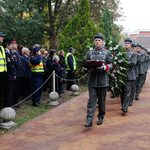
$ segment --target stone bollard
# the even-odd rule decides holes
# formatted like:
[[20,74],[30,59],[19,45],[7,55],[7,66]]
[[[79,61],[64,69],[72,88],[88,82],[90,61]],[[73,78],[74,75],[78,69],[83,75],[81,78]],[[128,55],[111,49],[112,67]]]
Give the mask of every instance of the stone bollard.
[[59,96],[57,92],[55,92],[55,71],[53,71],[53,92],[50,92],[49,95],[50,100],[51,99],[50,103],[47,104],[54,106],[61,104],[59,103],[55,100],[59,98]]
[[3,122],[0,123],[0,128],[8,129],[12,127],[17,125],[17,123],[15,123],[12,121],[10,120],[14,118],[15,118],[16,113],[14,109],[10,107],[5,107],[7,108],[3,108],[0,112],[0,118],[3,119]]
[[72,95],[74,96],[78,96],[79,94],[77,91],[79,90],[79,86],[75,84],[74,83],[71,87],[72,91],[73,91]]

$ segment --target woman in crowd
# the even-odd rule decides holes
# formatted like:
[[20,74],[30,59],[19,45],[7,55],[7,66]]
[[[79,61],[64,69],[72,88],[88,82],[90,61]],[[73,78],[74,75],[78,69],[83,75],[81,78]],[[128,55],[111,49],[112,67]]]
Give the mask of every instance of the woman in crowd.
[[54,69],[56,74],[55,81],[55,89],[56,87],[55,91],[59,94],[60,97],[60,92],[62,80],[60,79],[63,78],[63,72],[62,74],[63,70],[63,69],[59,63],[60,60],[58,56],[56,54],[53,58],[53,61],[51,67],[53,72]]
[[[63,78],[66,78],[66,71],[67,65],[65,63],[65,56],[64,58],[65,52],[62,50],[61,49],[58,53],[60,61],[59,62],[59,63],[63,69]],[[60,92],[63,93],[64,93],[63,86],[63,81],[61,84],[61,88]]]

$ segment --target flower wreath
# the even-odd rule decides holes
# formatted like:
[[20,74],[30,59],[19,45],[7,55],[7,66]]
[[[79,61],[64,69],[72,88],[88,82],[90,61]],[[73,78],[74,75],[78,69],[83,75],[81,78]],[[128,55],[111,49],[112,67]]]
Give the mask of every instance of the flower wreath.
[[[129,59],[127,54],[125,48],[118,44],[120,43],[114,40],[105,39],[104,46],[106,47],[104,48],[108,50],[112,53],[113,57],[113,60],[112,65],[113,63],[113,67],[109,72],[109,84],[108,91],[112,91],[110,92],[114,95],[113,96],[117,97],[121,94],[123,86],[125,85],[125,81],[124,83],[126,76],[128,63]],[[95,46],[94,43],[87,45],[86,50],[94,50],[92,49],[96,47]]]

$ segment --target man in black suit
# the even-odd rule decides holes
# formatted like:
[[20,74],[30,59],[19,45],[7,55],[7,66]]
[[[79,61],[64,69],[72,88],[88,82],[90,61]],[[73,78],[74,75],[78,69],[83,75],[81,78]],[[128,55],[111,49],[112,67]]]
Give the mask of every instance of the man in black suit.
[[21,60],[23,67],[23,79],[22,90],[23,88],[22,93],[24,98],[25,98],[30,95],[31,91],[30,93],[31,89],[31,69],[29,60],[29,56],[30,52],[28,48],[24,47],[23,46],[22,53],[23,55],[21,56]]
[[9,39],[4,39],[3,42],[3,46],[5,49],[6,54],[7,68],[6,82],[5,86],[4,99],[4,107],[11,107],[14,103],[14,98],[13,100],[14,94],[14,85],[16,78],[16,69],[14,65],[14,60],[13,56],[10,52],[11,48],[11,40]]

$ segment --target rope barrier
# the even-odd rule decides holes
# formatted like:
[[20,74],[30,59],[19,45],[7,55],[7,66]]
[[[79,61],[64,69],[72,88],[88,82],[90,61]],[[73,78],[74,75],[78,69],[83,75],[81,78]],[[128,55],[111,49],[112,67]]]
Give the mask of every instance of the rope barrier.
[[86,74],[80,78],[78,79],[67,79],[59,77],[56,73],[56,76],[62,80],[69,81],[79,81],[85,77],[86,77],[88,73]]
[[18,105],[19,104],[20,104],[25,101],[38,91],[39,89],[43,87],[43,84],[44,86],[46,82],[50,79],[53,74],[53,72],[42,85],[35,91],[30,95],[18,103],[10,107],[14,107]]
[[[32,96],[34,94],[41,88],[43,87],[43,84],[44,86],[46,82],[50,79],[53,74],[53,71],[52,73],[42,85],[35,91],[30,95],[21,101],[16,104],[10,107],[14,107],[17,106],[17,105],[22,103]],[[60,77],[56,74],[56,76],[62,80],[71,81],[78,81],[82,79],[88,75],[86,74],[82,77],[78,79],[72,79],[74,80],[62,78]]]

